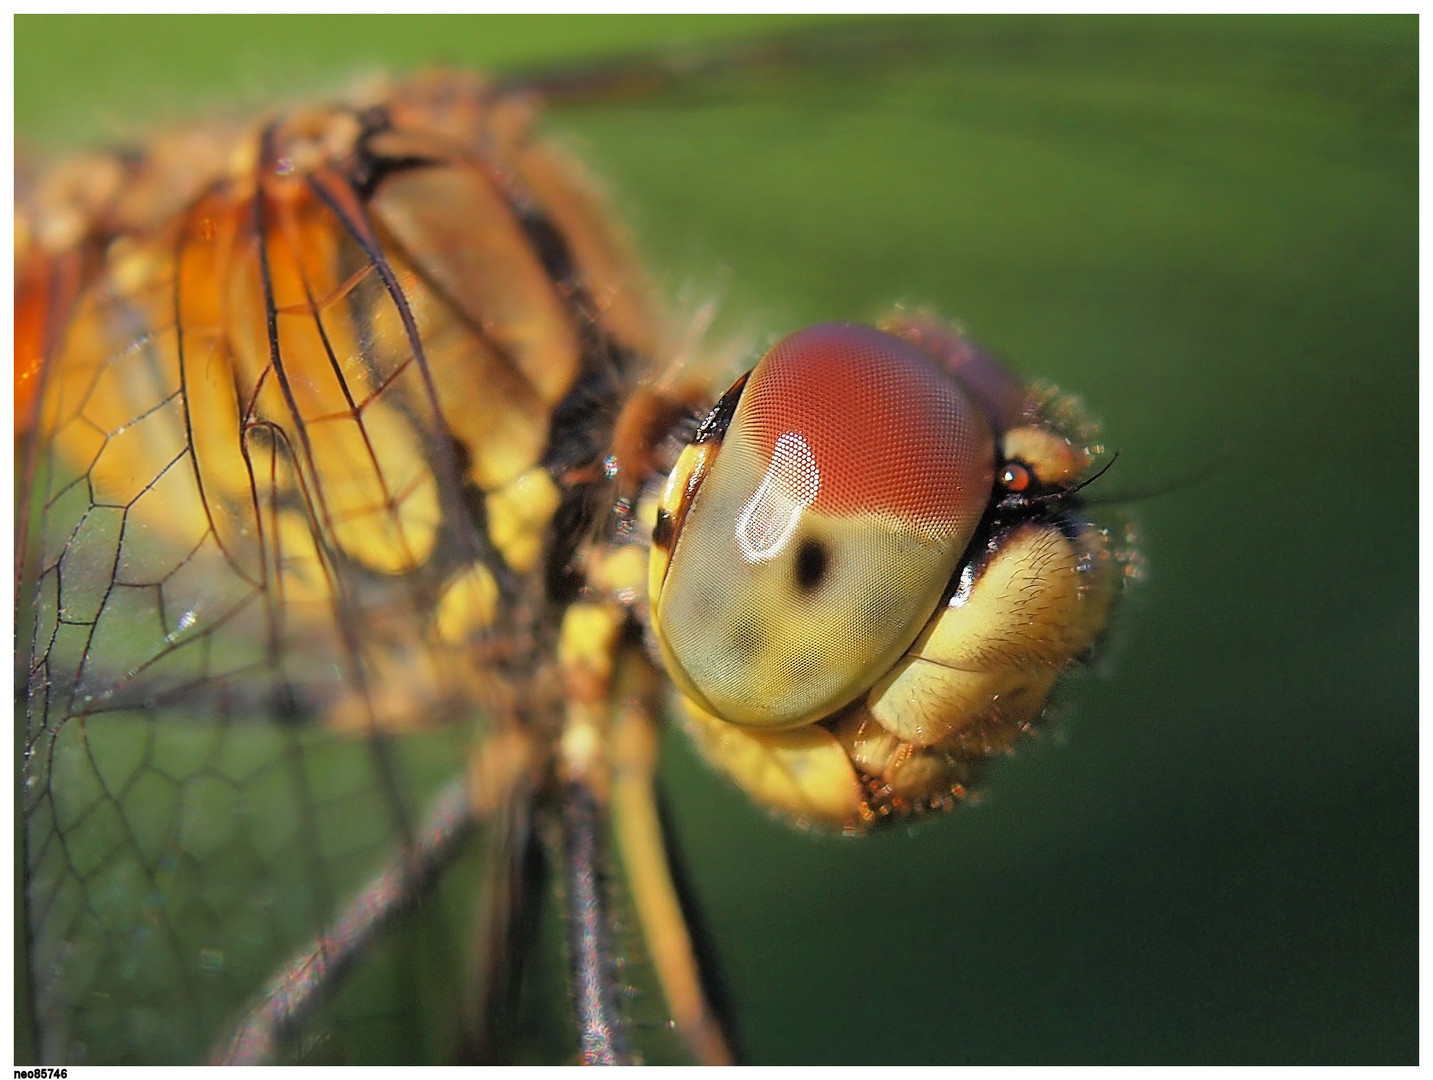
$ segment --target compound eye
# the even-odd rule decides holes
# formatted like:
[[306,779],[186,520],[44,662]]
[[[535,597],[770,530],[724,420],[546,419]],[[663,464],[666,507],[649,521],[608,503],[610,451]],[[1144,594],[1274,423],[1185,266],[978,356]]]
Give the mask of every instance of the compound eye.
[[834,323],[805,329],[778,342],[751,372],[721,444],[679,524],[665,578],[653,600],[654,624],[673,677],[698,704],[733,723],[764,727],[789,727],[823,718],[857,696],[894,664],[929,618],[990,499],[995,463],[993,436],[983,413],[950,375],[910,344],[868,327]]

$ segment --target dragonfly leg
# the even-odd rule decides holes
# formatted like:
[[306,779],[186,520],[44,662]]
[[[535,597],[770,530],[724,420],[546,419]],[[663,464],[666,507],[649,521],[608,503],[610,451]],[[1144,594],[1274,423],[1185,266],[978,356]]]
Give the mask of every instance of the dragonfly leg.
[[566,699],[563,729],[558,751],[562,848],[574,993],[577,1004],[583,1060],[588,1064],[614,1064],[630,1062],[611,935],[610,898],[605,875],[603,814],[610,797],[610,771],[606,755],[607,711],[613,664],[626,614],[617,604],[576,603],[567,609],[560,633],[559,660]]
[[696,1060],[703,1064],[732,1064],[733,1054],[703,990],[695,951],[666,857],[654,783],[658,744],[656,708],[660,700],[660,681],[644,655],[630,648],[621,660],[615,689],[610,741],[612,766],[612,807],[619,852],[628,877],[639,922],[675,1026]]
[[610,808],[618,847],[643,936],[676,1029],[697,1061],[712,1064],[732,1063],[732,1054],[702,988],[694,949],[665,854],[653,783],[657,757],[656,707],[660,698],[660,681],[645,656],[622,635],[627,615],[621,604],[574,604],[565,618],[560,653],[567,696],[566,724],[561,744],[559,769],[564,781],[563,812],[569,882],[570,918],[580,1006],[584,1006],[584,1053],[589,1061],[600,1060],[606,1031],[621,1031],[605,1009],[603,992],[615,989],[601,893],[600,830],[594,827],[601,806]]

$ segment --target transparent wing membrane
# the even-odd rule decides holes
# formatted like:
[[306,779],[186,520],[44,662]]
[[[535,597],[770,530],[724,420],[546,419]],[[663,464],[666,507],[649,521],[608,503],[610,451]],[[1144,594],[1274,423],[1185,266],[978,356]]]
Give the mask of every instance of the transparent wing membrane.
[[[577,361],[572,329],[554,345],[512,325],[570,324],[547,280],[515,282],[498,316],[456,307],[466,282],[436,282],[433,224],[408,202],[432,195],[400,185],[372,201],[349,174],[300,171],[283,157],[305,144],[302,128],[257,139],[258,166],[220,179],[170,223],[126,233],[80,292],[66,329],[46,352],[35,431],[42,496],[30,564],[36,633],[25,722],[23,805],[30,955],[42,1059],[69,1061],[201,1060],[263,985],[386,861],[415,848],[424,806],[440,786],[462,775],[475,739],[502,719],[491,688],[501,682],[510,698],[530,658],[507,655],[523,575],[498,554],[472,504],[535,466],[547,443],[547,412],[563,388],[550,374],[564,349],[570,378]],[[429,278],[414,270],[412,250],[429,259]],[[479,574],[483,588],[451,588]],[[470,407],[479,390],[492,409]],[[473,182],[478,166],[454,166]]]

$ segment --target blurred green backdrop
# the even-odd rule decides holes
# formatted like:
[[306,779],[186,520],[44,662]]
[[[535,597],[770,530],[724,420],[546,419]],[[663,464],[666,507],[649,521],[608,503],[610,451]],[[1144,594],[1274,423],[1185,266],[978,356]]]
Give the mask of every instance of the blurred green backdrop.
[[[1162,492],[1130,504],[1150,573],[1124,604],[1103,662],[1064,691],[1051,733],[997,767],[979,805],[859,842],[797,835],[769,821],[700,764],[679,737],[664,748],[672,817],[747,1060],[766,1062],[1411,1062],[1417,1059],[1416,395],[1417,389],[1417,20],[1411,18],[970,18],[815,25],[812,56],[782,67],[704,76],[646,97],[565,107],[547,119],[604,177],[668,293],[721,300],[724,327],[767,335],[820,319],[873,317],[897,300],[955,315],[1022,370],[1082,394],[1122,458],[1098,489],[1108,495]],[[504,69],[777,32],[789,20],[560,18],[16,19],[16,124],[22,151],[109,139],[200,112],[342,86],[354,73],[440,62]]]

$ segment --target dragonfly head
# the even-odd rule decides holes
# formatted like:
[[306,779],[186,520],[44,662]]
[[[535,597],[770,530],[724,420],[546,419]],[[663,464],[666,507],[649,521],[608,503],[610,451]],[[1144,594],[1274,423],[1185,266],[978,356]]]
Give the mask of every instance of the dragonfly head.
[[703,754],[770,810],[855,831],[908,812],[952,806],[980,776],[981,763],[1035,724],[1060,673],[1089,652],[1105,624],[1115,590],[1133,563],[1133,551],[1083,516],[1079,492],[1091,479],[1095,430],[1074,400],[1047,387],[1027,386],[953,327],[933,318],[896,316],[876,328],[845,324],[816,326],[781,340],[721,398],[679,457],[659,498],[649,571],[652,626],[668,672],[683,695],[681,711]]

